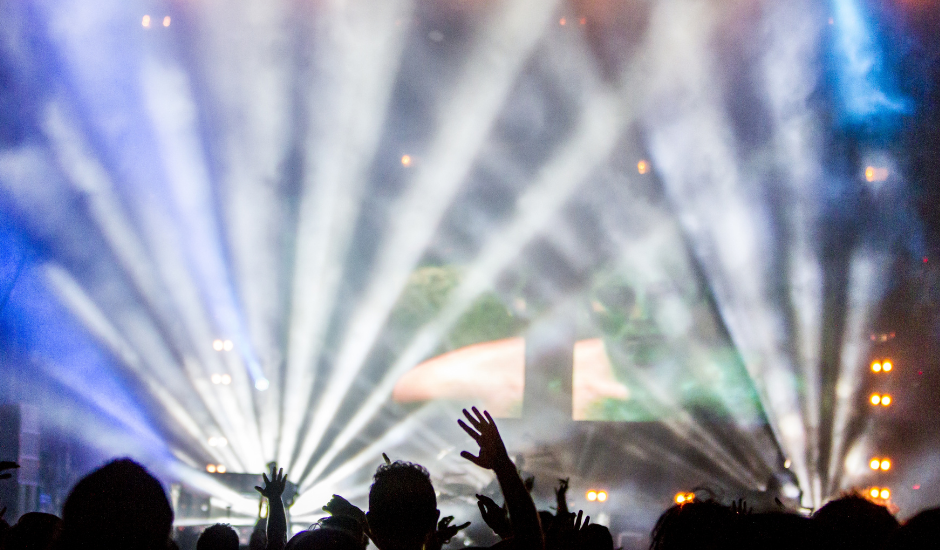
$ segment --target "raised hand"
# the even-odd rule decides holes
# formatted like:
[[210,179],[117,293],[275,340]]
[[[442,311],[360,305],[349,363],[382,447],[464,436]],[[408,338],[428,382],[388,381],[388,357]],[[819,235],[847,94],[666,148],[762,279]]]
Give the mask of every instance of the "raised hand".
[[[0,473],[6,470],[17,469],[21,466],[15,462],[7,461],[2,461],[0,464]],[[0,480],[7,479],[11,478],[13,474],[11,473],[2,473],[0,476]]]
[[283,468],[277,471],[276,463],[272,463],[271,468],[271,478],[269,479],[267,475],[263,473],[264,487],[255,486],[255,489],[262,495],[266,497],[271,501],[275,499],[279,501],[285,489],[287,480],[287,476],[283,474]]
[[556,503],[557,505],[556,516],[561,516],[569,514],[566,495],[569,488],[569,478],[565,478],[563,479],[559,479],[559,486],[556,490]]
[[323,510],[329,513],[333,516],[340,517],[348,517],[356,520],[361,524],[366,523],[366,516],[364,512],[356,506],[350,503],[342,496],[334,494],[328,504],[322,507]]
[[474,439],[480,447],[480,452],[476,456],[467,451],[462,451],[461,456],[479,466],[483,468],[494,470],[511,462],[501,437],[494,421],[486,410],[482,415],[477,408],[472,407],[473,416],[465,408],[462,412],[473,427],[468,426],[462,419],[457,421],[463,430]]
[[502,539],[506,539],[512,536],[512,529],[506,509],[497,505],[495,501],[484,495],[476,495],[478,500],[477,504],[484,522]]
[[429,540],[425,546],[425,550],[439,550],[455,536],[459,531],[468,527],[471,522],[467,522],[461,525],[449,525],[455,518],[452,516],[447,516],[440,520],[435,531],[429,536]]

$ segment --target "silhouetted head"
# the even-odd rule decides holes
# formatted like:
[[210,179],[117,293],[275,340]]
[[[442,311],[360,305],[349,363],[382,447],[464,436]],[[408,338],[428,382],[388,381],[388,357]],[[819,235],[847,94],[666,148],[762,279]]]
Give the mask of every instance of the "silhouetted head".
[[893,550],[917,550],[927,548],[936,547],[940,538],[940,508],[933,508],[921,512],[908,520],[895,534],[893,542],[889,547]]
[[373,541],[380,550],[410,550],[419,548],[423,545],[428,534],[434,530],[440,513],[436,506],[436,496],[427,470],[419,465],[400,461],[380,466],[374,476],[374,481],[370,491],[367,518],[372,535]]
[[162,486],[144,467],[129,459],[120,459],[112,462],[86,476],[73,488],[63,508],[62,548],[106,550],[165,550],[173,518],[173,514]]
[[202,533],[197,541],[196,550],[238,550],[239,544],[239,538],[237,533],[230,525],[218,523],[205,529]]
[[898,522],[884,506],[874,503],[859,495],[849,495],[830,502],[815,512],[812,518],[821,548],[835,550],[844,549],[859,550],[878,549],[883,547],[898,529]]
[[607,527],[599,524],[590,524],[580,531],[579,546],[582,550],[613,550],[614,546],[612,535]]
[[289,540],[284,550],[361,550],[362,546],[357,541],[354,537],[344,531],[328,528],[316,528],[309,530],[300,532]]
[[650,550],[685,550],[692,548],[703,550],[722,549],[728,547],[735,516],[728,507],[712,501],[697,501],[671,507],[661,515],[652,532]]
[[36,512],[30,512],[21,516],[19,520],[9,531],[4,550],[46,550],[57,538],[61,529],[62,521],[56,515]]
[[267,544],[266,529],[266,518],[261,518],[256,524],[250,536],[248,547],[249,550],[265,550]]

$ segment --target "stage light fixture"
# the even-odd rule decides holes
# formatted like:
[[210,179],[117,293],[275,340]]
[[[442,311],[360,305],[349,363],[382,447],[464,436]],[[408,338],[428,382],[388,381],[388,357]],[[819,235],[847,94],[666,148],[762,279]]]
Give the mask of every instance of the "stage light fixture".
[[255,381],[255,388],[259,391],[265,391],[270,387],[270,383],[267,379],[263,378]]
[[880,462],[880,469],[883,471],[887,471],[891,468],[891,464],[890,460],[886,459],[885,459]]
[[642,175],[647,173],[649,170],[649,165],[647,161],[645,160],[640,160],[637,164],[637,169],[638,173]]
[[220,378],[220,383],[224,385],[228,385],[231,384],[232,378],[231,380],[231,376],[227,374],[223,374]]
[[224,347],[224,343],[221,339],[217,339],[213,341],[212,345],[214,350],[217,351],[222,351]]
[[889,489],[886,488],[881,490],[879,495],[881,499],[888,500],[886,499],[890,498],[890,493]]
[[886,407],[890,405],[892,400],[892,398],[888,395],[886,394],[881,396],[881,405]]
[[163,26],[165,27],[169,27],[171,22],[171,20],[170,16],[165,16],[163,20]]
[[401,162],[402,166],[406,167],[410,167],[412,165],[413,161],[412,157],[410,155],[406,154],[401,157]]
[[211,381],[212,383],[217,385],[222,383],[222,376],[219,374],[213,374],[211,377]]
[[232,341],[230,340],[225,340],[223,343],[223,347],[224,351],[230,351],[232,350],[234,346]]
[[587,500],[592,502],[597,500],[598,498],[598,494],[595,490],[591,490],[586,493],[586,496]]
[[599,491],[597,494],[597,501],[601,502],[605,502],[608,498],[608,494],[604,491]]
[[870,468],[873,470],[878,470],[880,466],[880,461],[876,458],[875,458],[870,461]]
[[882,369],[882,365],[880,362],[876,361],[871,364],[871,370],[876,373],[881,371]]
[[873,405],[879,405],[881,402],[881,396],[878,394],[872,394],[870,401]]
[[142,19],[142,27],[147,28],[149,28],[151,23],[151,17],[148,15],[144,15]]
[[891,362],[889,361],[884,361],[882,364],[882,370],[885,372],[889,372],[892,370],[893,366]]
[[216,473],[216,466],[213,464],[207,464],[206,469],[207,472],[210,473]]

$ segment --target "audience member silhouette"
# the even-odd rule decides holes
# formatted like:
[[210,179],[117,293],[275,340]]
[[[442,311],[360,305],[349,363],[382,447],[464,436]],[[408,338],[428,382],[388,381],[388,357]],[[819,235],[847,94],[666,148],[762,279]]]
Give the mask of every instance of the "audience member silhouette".
[[813,514],[812,519],[819,546],[827,550],[876,550],[884,547],[898,529],[898,522],[885,506],[874,503],[862,496],[853,494],[829,502]]
[[816,548],[812,521],[808,518],[791,513],[777,512],[768,512],[756,514],[746,514],[737,518],[734,533],[734,547],[746,549],[752,548],[766,550],[802,549],[811,550]]
[[36,512],[32,512],[22,515],[16,524],[9,531],[3,550],[45,550],[51,547],[52,543],[57,539],[62,525],[61,519],[54,515]]
[[218,523],[205,529],[201,534],[197,541],[196,550],[238,550],[239,544],[239,538],[237,533],[230,525]]
[[173,513],[162,486],[143,466],[129,459],[118,459],[104,466],[85,477],[73,488],[64,505],[59,549],[125,550],[166,550],[173,519]]
[[325,526],[317,526],[317,527],[306,531],[302,531],[290,539],[284,550],[362,550],[361,543],[348,533],[344,531]]
[[374,480],[369,495],[369,508],[367,519],[373,541],[380,550],[421,550],[434,531],[441,512],[437,508],[435,491],[431,483],[428,471],[419,465],[401,461],[379,466],[374,476]]
[[670,507],[660,517],[653,529],[650,550],[682,550],[693,548],[700,550],[714,550],[728,548],[732,539],[734,515],[730,508],[713,501],[696,501]]
[[940,508],[932,508],[921,512],[908,520],[896,531],[892,541],[888,546],[891,550],[916,550],[940,547]]

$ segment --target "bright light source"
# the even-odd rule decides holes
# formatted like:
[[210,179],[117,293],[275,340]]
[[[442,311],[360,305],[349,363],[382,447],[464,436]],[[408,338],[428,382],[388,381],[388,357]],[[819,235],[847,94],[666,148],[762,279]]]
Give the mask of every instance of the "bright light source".
[[792,463],[790,459],[786,459],[784,463],[784,467],[785,469],[789,469],[790,468]]
[[865,170],[865,177],[866,181],[871,182],[879,182],[884,181],[888,178],[889,174],[889,169],[882,167],[867,166]]
[[889,361],[885,361],[882,365],[882,370],[885,372],[889,372],[892,370],[893,366],[891,362]]
[[230,351],[232,350],[234,346],[232,341],[230,340],[225,340],[223,343],[223,349],[226,351]]
[[213,464],[207,464],[206,469],[207,472],[212,473],[216,473],[216,466]]
[[224,343],[221,339],[217,339],[213,341],[212,345],[214,350],[218,351],[222,351],[224,347]]
[[410,167],[412,165],[413,161],[411,156],[407,154],[406,154],[401,157],[401,162],[402,166],[406,167]]
[[675,502],[678,504],[683,504],[685,501],[685,494],[683,493],[678,493],[675,497]]
[[876,361],[871,364],[871,370],[874,372],[880,372],[882,369],[882,365],[880,362]]
[[217,465],[216,469],[217,473],[223,474],[227,471],[225,466],[220,464],[221,465]]
[[604,491],[599,491],[597,494],[597,500],[600,502],[604,502],[608,499],[608,494]]
[[227,385],[231,384],[232,378],[231,380],[231,376],[227,374],[223,374],[222,376],[221,374],[220,380],[221,384],[226,385]]
[[645,160],[640,160],[637,165],[637,169],[639,174],[646,174],[649,170],[649,165],[647,161]]
[[880,467],[880,462],[877,458],[873,458],[870,463],[870,467],[872,470],[876,470]]
[[889,406],[892,400],[890,396],[886,394],[881,397],[881,405],[885,406]]
[[270,384],[268,380],[263,378],[258,380],[257,380],[255,384],[255,388],[259,391],[265,391],[269,388]]
[[880,491],[880,495],[879,495],[881,499],[887,499],[890,497],[890,493],[889,489],[885,488]]
[[880,492],[878,488],[872,488],[869,493],[871,497],[876,498],[878,498]]
[[171,20],[170,16],[165,16],[163,20],[163,26],[166,27],[170,26]]
[[693,502],[695,498],[695,493],[678,493],[675,497],[675,502],[680,505],[683,504]]
[[222,382],[222,376],[219,374],[213,374],[211,377],[211,382],[214,384],[221,384]]
[[598,496],[597,492],[593,490],[591,490],[586,493],[586,497],[588,501],[593,501],[597,500]]
[[142,19],[142,23],[141,23],[144,28],[148,28],[150,27],[151,19],[149,15],[144,15]]
[[880,462],[880,468],[882,471],[886,471],[890,469],[891,465],[891,464],[890,460],[885,459]]
[[208,440],[208,445],[211,447],[223,447],[227,445],[227,440],[223,437],[210,437]]
[[872,394],[870,400],[873,405],[877,405],[881,403],[881,396],[877,394]]
[[867,181],[872,182],[874,181],[875,177],[875,168],[870,166],[865,169],[865,177]]
[[566,25],[566,18],[560,18],[559,23],[559,25],[564,26]]

